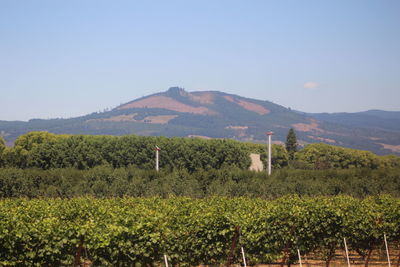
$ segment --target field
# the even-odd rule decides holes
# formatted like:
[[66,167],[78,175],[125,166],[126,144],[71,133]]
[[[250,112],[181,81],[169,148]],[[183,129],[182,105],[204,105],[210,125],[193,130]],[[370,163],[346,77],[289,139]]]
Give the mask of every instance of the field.
[[[284,259],[287,264],[294,264],[298,261],[297,248],[303,256],[305,265],[324,264],[332,260],[331,267],[343,263],[343,238],[345,238],[355,260],[372,253],[371,265],[376,263],[378,251],[382,255],[383,237],[385,232],[392,250],[398,250],[400,231],[400,203],[399,199],[383,195],[362,200],[346,196],[302,198],[289,196],[272,201],[255,198],[229,198],[217,197],[201,199],[174,197],[165,199],[157,198],[110,198],[98,199],[89,197],[68,199],[5,199],[0,201],[0,265],[11,266],[71,266],[79,252],[82,259],[88,259],[96,266],[130,266],[134,263],[138,266],[149,266],[163,264],[163,254],[168,255],[170,265],[188,266],[225,264],[235,238],[237,243],[233,250],[232,263],[241,263],[240,247],[245,248],[248,265],[279,263]],[[385,258],[381,255],[379,264],[384,264]],[[356,260],[361,264],[364,260]]]
[[[272,145],[273,172],[270,177],[264,172],[249,171],[251,153],[258,153],[263,164],[267,160],[264,146],[225,140],[210,140],[128,136],[121,137],[57,135],[41,132],[33,132],[19,138],[13,147],[0,147],[0,266],[78,266],[87,261],[93,266],[162,266],[166,256],[171,266],[217,266],[230,264],[242,264],[241,247],[246,252],[247,265],[293,265],[299,263],[298,252],[303,256],[303,266],[345,266],[344,237],[350,250],[352,265],[386,265],[387,259],[384,248],[384,235],[389,243],[393,264],[398,264],[400,245],[400,158],[395,156],[378,156],[371,153],[320,144],[310,145],[290,155],[283,146]],[[162,147],[160,171],[154,170],[154,149],[156,145]]]

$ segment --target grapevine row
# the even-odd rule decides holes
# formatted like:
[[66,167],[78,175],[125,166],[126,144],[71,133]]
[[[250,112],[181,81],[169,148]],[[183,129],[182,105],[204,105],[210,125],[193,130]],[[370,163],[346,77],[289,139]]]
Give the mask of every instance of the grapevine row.
[[292,196],[270,201],[261,199],[216,197],[203,199],[180,198],[121,198],[99,199],[86,197],[69,199],[8,199],[0,200],[0,265],[13,266],[71,266],[79,244],[83,242],[83,257],[91,260],[95,266],[129,266],[134,263],[140,266],[156,264],[162,262],[164,253],[168,255],[171,264],[191,266],[202,264],[220,264],[226,261],[236,227],[240,226],[240,236],[234,261],[238,262],[240,255],[239,249],[242,245],[246,251],[246,256],[251,264],[274,262],[282,258],[286,252],[288,262],[297,261],[297,248],[302,255],[311,253],[321,255],[327,262],[331,259],[336,249],[342,248],[344,236],[350,249],[365,255],[382,244],[384,232],[391,244],[398,244],[400,237],[400,199],[385,195],[362,200],[345,196],[304,198]]

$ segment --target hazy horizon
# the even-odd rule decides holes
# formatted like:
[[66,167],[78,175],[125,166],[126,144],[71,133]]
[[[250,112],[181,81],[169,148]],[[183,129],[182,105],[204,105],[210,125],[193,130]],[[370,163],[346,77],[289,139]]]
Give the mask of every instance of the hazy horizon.
[[375,109],[400,112],[400,15],[400,2],[395,0],[381,1],[293,1],[122,1],[59,1],[41,0],[37,1],[0,1],[0,120],[20,120],[76,117],[114,107],[140,97],[164,91],[173,86],[183,87],[188,91],[220,91],[245,97],[269,101],[296,110],[313,113],[330,112],[357,112]]

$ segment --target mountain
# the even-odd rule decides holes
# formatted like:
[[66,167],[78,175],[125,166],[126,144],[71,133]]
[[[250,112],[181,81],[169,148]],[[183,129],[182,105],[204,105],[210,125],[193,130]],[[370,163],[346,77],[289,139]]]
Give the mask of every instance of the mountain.
[[20,135],[30,131],[47,131],[55,133],[78,134],[96,134],[117,135],[134,134],[143,135],[192,137],[215,138],[229,138],[243,141],[258,142],[266,142],[265,132],[270,131],[274,132],[273,140],[277,143],[283,143],[290,128],[295,128],[299,142],[303,145],[310,143],[320,142],[347,147],[372,151],[378,154],[400,154],[400,112],[391,112],[374,110],[356,113],[327,113],[311,114],[294,111],[269,101],[252,99],[216,91],[188,92],[178,87],[173,87],[166,91],[147,96],[125,103],[109,111],[68,119],[52,119],[48,120],[34,119],[27,122],[13,121],[0,121],[0,133],[10,145]]
[[396,131],[400,131],[400,111],[389,111],[373,110],[369,110],[369,111],[353,113],[322,113],[308,114],[318,120],[341,124],[352,127],[358,127],[376,129]]

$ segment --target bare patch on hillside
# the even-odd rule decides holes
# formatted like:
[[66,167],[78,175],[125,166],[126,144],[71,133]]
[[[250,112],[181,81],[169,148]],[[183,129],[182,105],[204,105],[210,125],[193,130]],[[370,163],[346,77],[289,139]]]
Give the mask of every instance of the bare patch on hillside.
[[289,127],[281,125],[274,124],[273,126],[277,128],[289,129]]
[[189,96],[190,100],[203,104],[210,105],[214,103],[214,96],[212,93],[206,92],[204,93],[193,93],[189,94]]
[[133,114],[121,115],[115,116],[108,118],[93,119],[87,120],[87,122],[96,121],[104,121],[121,122],[135,122],[137,121],[133,118],[139,114],[135,113]]
[[136,113],[132,114],[114,116],[109,118],[94,119],[88,120],[88,122],[93,121],[101,121],[122,122],[137,122],[142,123],[161,124],[166,124],[171,120],[179,116],[177,115],[168,115],[150,116],[143,118],[145,119],[139,120],[135,119],[135,117],[139,114]]
[[10,134],[6,132],[3,130],[1,131],[0,132],[0,136],[2,137],[6,137],[10,135]]
[[312,122],[308,124],[304,123],[300,123],[292,124],[295,130],[302,132],[309,132],[313,131],[322,132],[323,130],[317,127],[320,125],[314,121],[312,121]]
[[270,113],[270,110],[269,110],[262,106],[258,104],[253,103],[243,100],[237,99],[232,96],[225,95],[224,98],[229,101],[235,103],[248,110],[251,111],[255,112],[261,115],[264,115]]
[[247,130],[248,128],[248,126],[226,126],[225,129],[241,130]]
[[157,116],[149,116],[145,118],[144,118],[143,122],[149,123],[160,124],[166,124],[171,120],[179,116],[177,115],[161,115]]
[[138,113],[134,113],[134,114],[123,115],[115,116],[110,118],[102,119],[104,121],[137,121],[133,118],[138,115],[136,114]]
[[117,109],[141,108],[157,108],[170,110],[180,112],[184,112],[197,114],[206,115],[206,114],[211,115],[216,114],[215,112],[205,107],[193,107],[189,105],[180,102],[170,97],[162,96],[153,96],[147,98],[130,103],[122,106]]
[[193,138],[197,138],[210,140],[208,139],[214,139],[212,138],[207,136],[197,135],[189,135],[186,137]]
[[382,138],[374,137],[369,137],[369,139],[375,141],[382,140]]
[[394,152],[400,153],[400,145],[393,145],[381,143],[377,143],[381,145],[386,149],[390,150]]
[[325,142],[330,143],[336,143],[336,140],[327,138],[320,137],[307,135],[309,136],[306,137],[309,137],[311,139]]
[[234,130],[238,136],[238,137],[242,137],[246,136],[246,130],[250,127],[246,126],[228,126],[224,128],[227,129]]
[[339,133],[325,130],[321,128],[320,127],[319,123],[314,119],[312,119],[311,118],[310,123],[300,123],[292,124],[293,128],[298,131],[303,132],[313,132],[317,134],[322,134],[320,133],[327,134],[332,134],[336,135],[345,136],[344,134]]
[[302,132],[314,132],[325,133],[329,133],[329,132],[320,128],[319,129],[319,125],[316,120],[311,120],[311,123],[305,124],[307,123],[300,123],[292,124],[295,130]]

